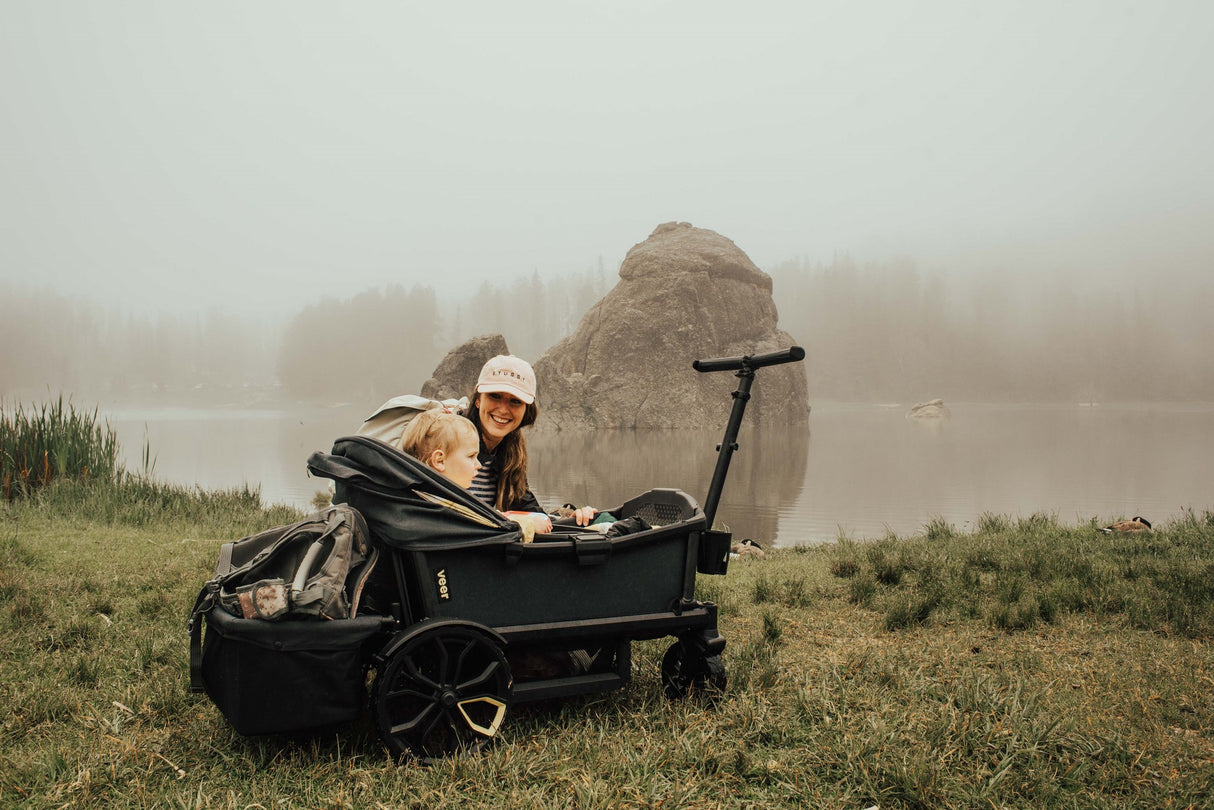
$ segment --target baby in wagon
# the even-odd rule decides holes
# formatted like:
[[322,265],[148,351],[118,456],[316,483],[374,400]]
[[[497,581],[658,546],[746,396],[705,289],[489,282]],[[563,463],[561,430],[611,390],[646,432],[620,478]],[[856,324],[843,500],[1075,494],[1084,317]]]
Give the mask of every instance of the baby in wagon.
[[[439,409],[426,410],[414,417],[406,427],[400,441],[400,449],[445,476],[465,490],[470,486],[478,470],[479,437],[473,423],[462,416]],[[523,648],[510,651],[511,672],[523,679],[562,677],[588,671],[599,654],[598,650],[590,651],[578,649],[568,651]],[[550,519],[545,514],[504,513],[522,528],[525,543],[532,542],[535,532],[546,533],[553,531]],[[604,663],[610,665],[611,657],[604,657]]]
[[[434,408],[418,414],[408,424],[400,440],[400,449],[445,476],[465,490],[470,486],[480,466],[478,459],[479,439],[475,426],[465,417]],[[511,671],[518,677],[524,679],[560,677],[585,672],[590,668],[597,654],[582,650],[567,651],[521,648],[510,652]],[[524,542],[532,542],[535,532],[546,533],[553,531],[551,522],[545,514],[506,513],[507,517],[519,524],[524,534]]]
[[[480,467],[478,456],[480,443],[475,426],[464,417],[438,409],[424,411],[413,418],[405,428],[400,441],[400,449],[448,478],[461,488],[468,489]],[[535,533],[546,533],[552,530],[551,521],[543,514],[507,513],[508,517],[520,525],[524,534],[524,542],[532,542]]]

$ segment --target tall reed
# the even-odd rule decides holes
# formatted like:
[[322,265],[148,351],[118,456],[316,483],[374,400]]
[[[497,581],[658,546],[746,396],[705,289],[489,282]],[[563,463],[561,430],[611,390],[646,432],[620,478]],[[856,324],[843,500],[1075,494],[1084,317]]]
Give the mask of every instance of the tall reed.
[[0,490],[6,500],[28,496],[58,478],[113,480],[119,469],[119,448],[115,431],[106,423],[99,423],[96,408],[91,412],[80,410],[60,395],[57,400],[32,407],[28,410],[19,404],[10,409],[0,404]]

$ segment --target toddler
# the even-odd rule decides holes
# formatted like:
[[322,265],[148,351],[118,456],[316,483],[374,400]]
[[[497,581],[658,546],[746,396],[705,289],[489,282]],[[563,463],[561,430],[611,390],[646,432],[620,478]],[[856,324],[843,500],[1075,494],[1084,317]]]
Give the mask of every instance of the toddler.
[[[446,476],[462,488],[468,489],[481,465],[478,459],[480,442],[477,428],[465,417],[436,408],[422,412],[413,418],[406,427],[399,442],[399,449]],[[563,677],[588,671],[595,655],[585,650],[569,651],[522,647],[510,649],[507,653],[512,673],[522,680]],[[520,525],[525,543],[532,542],[536,532],[546,533],[552,531],[551,521],[542,513],[507,513],[506,517]]]
[[[399,449],[421,461],[432,469],[444,475],[461,488],[468,489],[481,466],[478,459],[480,443],[478,433],[472,422],[462,416],[436,408],[422,412],[413,418],[406,427],[400,439]],[[532,516],[524,514],[507,514],[522,528],[525,542],[531,542],[537,530],[542,533],[551,531],[551,521],[545,516]]]
[[475,427],[465,418],[438,408],[424,411],[413,418],[406,427],[400,439],[399,449],[421,461],[433,470],[442,473],[463,489],[467,489],[481,466],[478,460],[479,440]]

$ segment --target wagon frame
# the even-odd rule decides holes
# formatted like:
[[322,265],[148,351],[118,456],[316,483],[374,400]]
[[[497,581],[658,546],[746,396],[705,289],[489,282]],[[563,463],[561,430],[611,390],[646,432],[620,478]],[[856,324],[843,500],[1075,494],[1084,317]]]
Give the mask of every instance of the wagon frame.
[[[802,360],[805,352],[797,347],[767,354],[696,361],[692,366],[699,372],[735,371],[738,385],[704,506],[679,489],[652,489],[606,511],[637,531],[608,533],[556,520],[553,532],[527,544],[518,525],[408,455],[371,437],[353,436],[338,439],[329,453],[315,452],[307,460],[311,474],[334,480],[334,504],[344,504],[361,514],[380,553],[373,591],[377,611],[331,622],[271,622],[233,617],[217,606],[207,613],[207,635],[202,654],[202,680],[208,694],[241,733],[271,733],[352,719],[367,705],[367,675],[373,670],[369,703],[380,738],[397,758],[430,759],[481,746],[496,738],[513,704],[613,690],[632,678],[631,642],[673,636],[660,667],[665,696],[677,700],[694,693],[717,695],[727,686],[716,604],[695,599],[696,574],[719,575],[727,572],[732,536],[712,526],[757,368]],[[275,687],[275,670],[298,669],[295,694]],[[528,655],[539,659],[539,670],[525,673]]]

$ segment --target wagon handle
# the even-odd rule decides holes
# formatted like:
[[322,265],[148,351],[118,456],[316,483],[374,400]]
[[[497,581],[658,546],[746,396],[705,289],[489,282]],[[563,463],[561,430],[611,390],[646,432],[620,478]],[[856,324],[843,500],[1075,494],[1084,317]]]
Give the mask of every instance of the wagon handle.
[[718,457],[703,509],[707,527],[711,531],[733,452],[738,449],[737,438],[744,411],[750,396],[751,387],[757,368],[804,360],[805,352],[801,346],[793,346],[787,349],[759,355],[708,359],[693,361],[693,367],[697,372],[735,371],[739,381],[737,389],[732,394],[733,404],[722,443],[717,447]]
[[787,349],[759,355],[746,355],[739,357],[729,357],[700,360],[693,361],[693,368],[700,372],[710,372],[731,370],[736,371],[746,368],[753,369],[803,360],[805,356],[805,350],[799,346],[793,346]]

